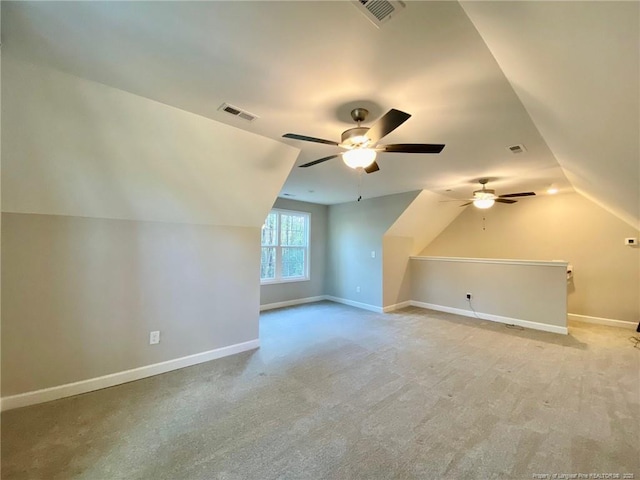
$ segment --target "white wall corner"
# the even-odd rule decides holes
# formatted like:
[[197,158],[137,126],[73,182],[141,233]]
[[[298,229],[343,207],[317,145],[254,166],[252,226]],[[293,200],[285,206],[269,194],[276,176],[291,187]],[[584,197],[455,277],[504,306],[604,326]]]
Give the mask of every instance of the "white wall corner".
[[402,309],[411,306],[411,301],[405,301],[398,303],[394,304],[385,306],[382,309],[384,313],[387,313]]
[[334,302],[343,304],[347,305],[366,310],[372,311],[378,313],[384,313],[382,307],[372,305],[343,298],[331,296],[326,296],[326,299]]

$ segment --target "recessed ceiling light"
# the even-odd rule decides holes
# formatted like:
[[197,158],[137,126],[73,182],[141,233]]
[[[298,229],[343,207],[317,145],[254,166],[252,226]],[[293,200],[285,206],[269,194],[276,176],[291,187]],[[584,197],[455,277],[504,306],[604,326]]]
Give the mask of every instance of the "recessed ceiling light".
[[551,195],[558,193],[558,188],[553,185],[552,185],[547,189],[547,193]]

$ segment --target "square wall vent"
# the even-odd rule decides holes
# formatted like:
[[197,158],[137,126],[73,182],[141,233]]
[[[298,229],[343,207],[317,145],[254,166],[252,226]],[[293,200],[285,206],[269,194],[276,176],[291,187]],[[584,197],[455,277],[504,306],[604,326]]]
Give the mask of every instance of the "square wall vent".
[[406,6],[404,2],[400,0],[354,0],[352,3],[377,27],[379,28],[406,8]]
[[223,103],[218,109],[218,110],[243,119],[247,121],[253,121],[259,117],[245,110],[239,108],[227,103]]

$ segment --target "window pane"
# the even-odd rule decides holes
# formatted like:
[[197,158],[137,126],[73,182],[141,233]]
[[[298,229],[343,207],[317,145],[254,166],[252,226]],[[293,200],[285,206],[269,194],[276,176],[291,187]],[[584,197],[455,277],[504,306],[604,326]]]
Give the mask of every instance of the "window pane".
[[298,248],[284,247],[282,250],[282,278],[293,277],[301,277],[305,276],[304,262],[305,258],[305,248]]
[[272,247],[263,247],[261,255],[261,279],[274,279],[275,277],[276,248]]
[[307,242],[306,229],[306,221],[307,217],[303,215],[287,214],[283,213],[281,216],[281,230],[280,228],[281,235],[280,239],[283,246],[306,246]]
[[271,212],[267,217],[265,221],[264,225],[262,229],[261,240],[261,245],[266,246],[276,245],[277,239],[277,226],[278,214],[275,212]]

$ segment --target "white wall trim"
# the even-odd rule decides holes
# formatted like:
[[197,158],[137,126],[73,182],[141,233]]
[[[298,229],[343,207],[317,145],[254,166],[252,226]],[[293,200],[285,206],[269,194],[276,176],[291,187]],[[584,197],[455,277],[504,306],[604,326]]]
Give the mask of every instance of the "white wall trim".
[[597,324],[615,327],[624,328],[635,330],[639,324],[636,322],[632,322],[613,319],[574,314],[569,313],[567,316],[569,321],[577,321],[594,324]]
[[386,313],[401,309],[406,307],[411,306],[411,301],[405,301],[398,303],[394,304],[383,307],[383,312]]
[[451,307],[415,301],[411,300],[410,304],[417,307],[450,313],[473,318],[478,318],[482,320],[494,321],[500,323],[516,325],[524,327],[553,333],[568,334],[568,328],[564,327],[546,324],[508,317],[501,316],[479,312],[475,313],[473,311]]
[[299,299],[295,299],[287,301],[277,302],[268,304],[260,305],[260,311],[262,311],[280,308],[291,306],[322,301],[328,298],[324,295],[319,296],[309,297]]
[[0,409],[3,411],[45,402],[98,390],[149,377],[198,364],[260,347],[260,339],[253,340],[158,363],[137,368],[71,383],[10,396],[2,398]]
[[260,307],[260,311],[262,311],[279,308],[317,302],[325,300],[331,301],[379,313],[385,313],[404,308],[412,305],[411,301],[407,301],[383,307],[379,307],[373,305],[333,296],[327,295],[323,295],[319,296],[309,297],[262,305]]
[[567,268],[568,262],[561,260],[547,261],[529,260],[507,259],[477,258],[453,257],[423,256],[411,256],[410,260],[427,261],[456,262],[473,263],[501,264],[520,265],[550,266],[553,267],[562,267]]
[[364,303],[359,302],[337,297],[330,296],[326,296],[326,299],[337,303],[341,303],[347,305],[371,311],[378,313],[384,313],[382,307],[380,307]]

